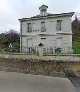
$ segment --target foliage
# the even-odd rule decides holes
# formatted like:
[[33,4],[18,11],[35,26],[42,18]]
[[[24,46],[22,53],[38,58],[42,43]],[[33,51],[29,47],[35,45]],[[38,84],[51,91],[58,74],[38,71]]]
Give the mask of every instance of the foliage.
[[[10,30],[9,32],[3,33],[0,34],[0,49],[1,49],[6,52],[13,51],[19,51],[20,41],[19,33],[18,33],[14,30]],[[13,43],[17,46],[16,47],[15,49],[9,48],[9,44],[12,43]]]
[[72,43],[73,48],[73,52],[76,53],[80,53],[80,34],[74,34],[73,37],[73,45]]
[[79,34],[80,36],[80,22],[77,18],[77,16],[74,21],[72,23],[72,30],[73,34]]
[[72,38],[73,42],[72,47],[73,45],[73,52],[76,53],[80,53],[80,22],[77,18],[76,16],[75,19],[72,23],[72,27],[73,37]]
[[80,53],[80,42],[78,41],[73,41],[73,52],[76,53]]
[[80,34],[76,34],[74,35],[73,33],[73,38],[72,36],[73,41],[77,41],[80,42]]

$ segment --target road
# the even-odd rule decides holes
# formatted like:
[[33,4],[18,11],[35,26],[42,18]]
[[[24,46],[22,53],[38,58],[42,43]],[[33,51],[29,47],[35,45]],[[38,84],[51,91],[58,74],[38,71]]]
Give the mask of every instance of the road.
[[5,72],[1,71],[0,74],[0,92],[75,92],[75,89],[71,83],[68,78],[60,78],[56,77],[55,79],[55,77],[51,77],[36,75],[23,74],[21,73]]
[[71,82],[75,88],[76,90],[76,92],[80,92],[80,77],[77,76],[73,71],[69,70],[65,70],[64,72],[66,76]]

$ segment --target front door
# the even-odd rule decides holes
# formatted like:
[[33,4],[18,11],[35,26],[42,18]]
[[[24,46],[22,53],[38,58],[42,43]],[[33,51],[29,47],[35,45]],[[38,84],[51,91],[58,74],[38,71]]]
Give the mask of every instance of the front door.
[[46,38],[41,38],[41,42],[45,47],[46,45]]

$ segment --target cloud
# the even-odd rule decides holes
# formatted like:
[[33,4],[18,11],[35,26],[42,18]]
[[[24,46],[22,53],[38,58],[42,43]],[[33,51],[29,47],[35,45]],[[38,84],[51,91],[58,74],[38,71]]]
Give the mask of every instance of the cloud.
[[[13,25],[20,25],[18,23],[17,17],[18,17],[15,12],[11,6],[11,4],[10,0],[1,0],[0,5],[0,33],[6,31],[8,31],[10,27],[12,28]],[[18,28],[17,28],[18,30],[20,29]],[[10,25],[11,25],[12,25],[11,27]],[[16,26],[14,28],[15,29]]]
[[51,0],[24,0],[25,4],[23,5],[25,6],[23,11],[22,12],[22,17],[30,17],[36,15],[40,13],[39,8],[40,6],[44,4],[47,5],[49,4]]
[[79,5],[80,1],[78,0],[77,1],[73,0],[24,0],[25,2],[24,6],[25,5],[26,6],[23,11],[22,14],[23,17],[28,17],[33,16],[37,14],[39,14],[39,10],[38,7],[39,7],[43,4],[45,4],[49,6],[48,8],[48,12],[51,13],[61,13],[68,12],[72,12],[77,10],[77,6],[79,10],[80,5],[79,7]]
[[[0,33],[6,31],[7,31],[12,28],[12,29],[19,30],[20,26],[19,28],[19,23],[18,19],[21,18],[26,17],[30,17],[36,15],[40,13],[39,8],[42,4],[44,4],[48,5],[48,13],[62,13],[66,12],[79,11],[80,13],[80,0],[0,0]],[[79,19],[80,18],[80,14],[78,14]]]

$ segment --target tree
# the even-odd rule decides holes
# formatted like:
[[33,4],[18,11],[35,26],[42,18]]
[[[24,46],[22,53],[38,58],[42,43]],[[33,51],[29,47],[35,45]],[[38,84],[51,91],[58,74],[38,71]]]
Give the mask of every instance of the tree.
[[20,43],[20,39],[19,34],[18,32],[12,29],[8,32],[4,33],[1,33],[0,36],[0,47],[1,49],[8,48],[9,48],[9,44],[12,43],[14,43],[16,46],[16,50],[19,50]]
[[75,34],[79,34],[80,36],[80,22],[76,16],[75,19],[72,23],[72,28],[73,36]]

